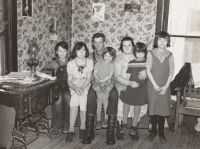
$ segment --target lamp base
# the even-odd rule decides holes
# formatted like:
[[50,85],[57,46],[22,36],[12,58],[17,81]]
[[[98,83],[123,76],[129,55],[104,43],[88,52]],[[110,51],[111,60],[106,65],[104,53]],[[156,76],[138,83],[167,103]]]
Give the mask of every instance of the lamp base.
[[37,73],[36,72],[36,67],[39,63],[39,60],[34,58],[30,58],[27,62],[27,64],[30,68],[31,74]]

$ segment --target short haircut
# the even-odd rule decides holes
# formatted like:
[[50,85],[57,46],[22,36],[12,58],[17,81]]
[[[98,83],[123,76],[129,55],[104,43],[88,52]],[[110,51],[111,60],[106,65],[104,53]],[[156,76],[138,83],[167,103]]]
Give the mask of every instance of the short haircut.
[[114,58],[112,59],[113,61],[116,57],[116,50],[114,48],[110,47],[106,47],[106,49],[105,47],[102,53],[103,60],[106,53],[108,53]]
[[137,42],[135,46],[135,49],[133,53],[136,58],[138,58],[136,56],[136,52],[144,52],[145,54],[145,59],[147,56],[147,48],[146,44],[145,44],[142,42]]
[[158,48],[158,40],[159,38],[163,38],[167,39],[167,47],[170,47],[170,36],[167,32],[163,31],[161,31],[157,33],[156,34],[153,47],[156,48]]
[[131,41],[133,48],[133,52],[135,48],[135,45],[133,40],[134,39],[128,36],[125,37],[121,40],[121,41],[119,50],[123,52],[124,52],[123,49],[123,42],[126,41]]
[[73,59],[77,57],[77,51],[84,47],[86,52],[85,56],[86,58],[89,57],[89,51],[85,43],[80,41],[81,42],[76,42],[73,48],[72,53],[72,57]]
[[58,42],[55,47],[54,49],[55,53],[55,56],[58,57],[57,53],[56,53],[59,47],[59,46],[63,48],[64,50],[65,48],[67,52],[68,50],[68,46],[67,42],[63,41],[59,42]]
[[105,35],[102,33],[95,33],[94,35],[93,33],[92,41],[93,43],[95,38],[101,38],[99,37],[103,38],[103,42],[105,42],[106,38],[105,40]]

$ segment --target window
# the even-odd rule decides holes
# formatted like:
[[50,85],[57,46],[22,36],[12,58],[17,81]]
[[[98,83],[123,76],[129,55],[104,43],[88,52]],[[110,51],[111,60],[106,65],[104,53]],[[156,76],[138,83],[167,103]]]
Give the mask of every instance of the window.
[[170,0],[169,14],[168,21],[168,31],[169,31],[171,35],[190,36],[199,36],[200,38],[200,1],[198,0],[189,0],[191,1],[185,0]]
[[10,0],[0,0],[0,75],[4,75],[12,71],[17,71],[17,12],[16,1]]
[[0,3],[0,74],[1,76],[4,72],[5,68],[5,58],[6,38],[5,32],[7,24],[7,22],[5,18],[6,16],[6,10],[4,6],[5,1],[3,1],[1,0]]
[[175,74],[178,73],[178,72],[185,62],[194,63],[200,63],[200,11],[200,1],[198,0],[170,0],[169,9],[168,24],[168,28],[167,30],[171,37],[171,46],[173,49],[172,51],[174,55],[175,63]]

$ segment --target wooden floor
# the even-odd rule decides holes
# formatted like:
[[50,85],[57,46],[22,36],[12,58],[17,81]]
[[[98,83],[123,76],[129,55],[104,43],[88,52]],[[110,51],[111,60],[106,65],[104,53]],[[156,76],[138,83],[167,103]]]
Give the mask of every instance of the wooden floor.
[[41,135],[40,138],[35,141],[29,145],[28,144],[28,149],[200,149],[200,136],[196,136],[191,134],[185,134],[177,133],[170,131],[166,128],[166,136],[168,140],[168,144],[161,144],[159,143],[159,139],[157,138],[153,141],[152,142],[148,140],[148,134],[147,130],[143,129],[139,130],[140,137],[138,141],[134,141],[128,136],[128,132],[127,132],[124,140],[117,140],[115,145],[108,145],[106,144],[106,140],[105,133],[106,135],[106,130],[101,130],[97,132],[98,131],[94,132],[96,133],[95,139],[91,144],[87,145],[82,144],[79,139],[78,136],[78,128],[77,128],[75,140],[74,141],[70,143],[65,141],[66,137],[66,135],[62,135],[52,136],[52,138],[51,139],[44,135]]
[[139,140],[137,141],[132,140],[128,134],[129,129],[127,131],[124,140],[116,140],[116,144],[112,145],[107,145],[106,142],[106,130],[95,131],[95,138],[92,142],[91,144],[87,145],[81,143],[79,139],[79,129],[80,128],[76,127],[76,132],[75,130],[76,136],[74,141],[69,143],[65,141],[66,137],[66,135],[60,134],[56,136],[52,136],[52,138],[51,139],[45,135],[41,135],[38,139],[29,145],[28,144],[28,149],[200,149],[200,135],[198,134],[195,135],[191,133],[182,132],[180,133],[176,133],[167,129],[165,129],[165,133],[168,140],[168,144],[161,144],[159,143],[159,139],[157,137],[153,142],[149,141],[148,136],[149,135],[148,130],[143,128],[147,128],[148,124],[148,120],[145,116],[140,120],[139,127],[144,129],[139,129]]

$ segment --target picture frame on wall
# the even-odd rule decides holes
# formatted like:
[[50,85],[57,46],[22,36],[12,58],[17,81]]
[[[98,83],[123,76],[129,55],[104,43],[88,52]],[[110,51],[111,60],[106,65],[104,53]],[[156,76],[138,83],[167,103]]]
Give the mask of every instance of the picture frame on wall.
[[124,11],[130,12],[139,13],[141,10],[141,5],[133,3],[125,3],[124,6]]
[[105,17],[105,4],[103,3],[93,3],[92,6],[92,20],[95,21],[104,21]]
[[55,17],[50,17],[49,20],[49,33],[56,33],[57,27],[56,28],[57,24],[56,19]]
[[27,17],[32,17],[32,15],[33,9],[32,11],[33,7],[33,1],[31,0],[22,0],[22,16]]
[[53,41],[57,40],[57,18],[52,16],[49,18],[49,39],[51,40],[55,40]]

